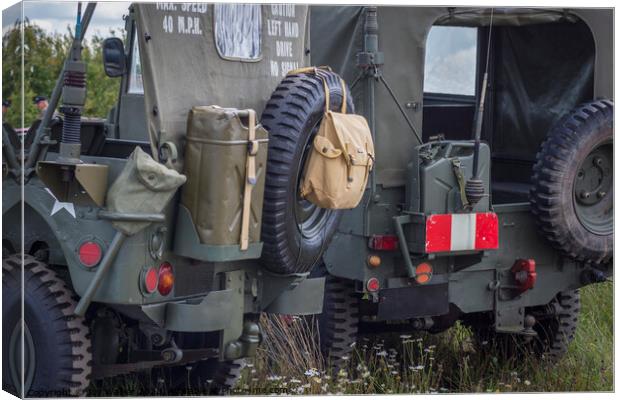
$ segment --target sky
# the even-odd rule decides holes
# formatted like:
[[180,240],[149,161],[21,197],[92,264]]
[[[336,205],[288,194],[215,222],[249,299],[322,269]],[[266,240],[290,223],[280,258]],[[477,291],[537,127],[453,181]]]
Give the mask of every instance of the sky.
[[[428,40],[426,58],[425,91],[440,93],[474,94],[475,80],[476,30],[471,28],[434,27],[431,31]],[[39,1],[25,0],[24,5],[24,16],[48,32],[53,33],[66,33],[68,25],[74,28],[77,9],[77,1]],[[121,36],[120,32],[124,25],[122,17],[127,12],[130,2],[121,1],[119,2],[97,2],[97,6],[86,35],[88,40],[94,34],[104,37],[110,36],[110,30],[116,31],[115,36]],[[2,18],[3,32],[11,27],[21,16],[20,2],[2,11]]]
[[[67,33],[67,25],[74,29],[77,12],[77,1],[59,1],[55,2],[45,1],[30,1],[26,0],[23,3],[25,17],[48,32]],[[121,29],[124,28],[124,22],[121,17],[127,12],[130,2],[97,2],[97,6],[87,32],[87,39],[95,34],[105,37],[110,36],[110,29],[116,30],[118,36]],[[21,16],[20,2],[2,11],[2,25],[3,33],[15,23]],[[85,10],[86,2],[83,2],[82,10]]]

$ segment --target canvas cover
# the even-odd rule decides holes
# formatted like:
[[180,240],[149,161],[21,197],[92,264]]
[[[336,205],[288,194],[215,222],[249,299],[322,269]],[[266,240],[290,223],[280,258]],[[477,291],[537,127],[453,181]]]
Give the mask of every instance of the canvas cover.
[[[300,194],[305,199],[322,208],[335,209],[352,209],[358,205],[364,193],[370,171],[374,161],[374,146],[371,133],[366,119],[359,115],[347,114],[347,106],[346,89],[341,78],[343,98],[340,113],[329,110],[330,99],[327,84],[323,79],[325,95],[325,112],[318,132],[313,141],[313,146],[304,170]],[[315,70],[316,75],[321,76],[321,71]]]
[[154,157],[158,159],[158,147],[165,142],[172,142],[177,147],[179,159],[174,168],[182,172],[187,116],[192,107],[211,104],[240,109],[254,109],[260,115],[273,90],[288,71],[307,65],[305,47],[307,36],[306,27],[308,8],[302,5],[266,5],[220,4],[215,16],[215,5],[200,3],[135,3],[134,7],[138,29],[137,37],[143,70],[145,104],[149,134]]
[[[418,131],[422,132],[424,64],[427,35],[433,25],[468,26],[488,26],[490,19],[490,9],[442,7],[401,7],[377,6],[379,49],[385,56],[381,72],[402,106],[408,103],[418,106],[404,109]],[[548,24],[576,24],[583,20],[592,34],[597,50],[594,60],[594,93],[590,92],[593,97],[612,97],[613,65],[610,55],[613,23],[610,10],[495,8],[494,13],[494,26],[504,28],[511,42],[506,47],[505,52],[516,50],[515,44],[533,67],[538,60],[544,66],[552,62],[544,59],[553,45],[541,45],[546,37],[538,35],[527,40],[515,36],[515,32]],[[580,99],[586,88],[591,87],[592,53],[579,54],[557,77],[549,75],[543,89],[552,91],[549,96],[531,97],[524,95],[536,85],[527,81],[535,73],[535,68],[526,67],[524,63],[508,64],[504,61],[501,67],[516,71],[505,71],[510,77],[502,81],[502,87],[507,89],[498,100],[515,128],[506,130],[503,141],[521,135],[510,147],[521,146],[525,140],[532,142],[533,134],[526,130],[532,126],[542,127],[539,119],[548,117],[549,101],[554,100],[553,111],[564,110],[574,103],[573,90]],[[362,80],[351,90],[357,113],[368,116],[373,108],[375,114],[376,182],[385,187],[403,186],[406,182],[406,167],[411,158],[412,149],[419,143],[386,88],[380,83],[375,83],[375,105],[368,104],[368,85]],[[311,11],[311,62],[315,65],[329,65],[351,85],[361,73],[357,65],[357,54],[363,50],[364,7],[312,6]],[[570,71],[574,74],[591,74],[582,79],[565,73]],[[544,108],[535,113],[527,114],[533,108]],[[516,51],[510,58],[513,62],[518,55]],[[563,56],[558,56],[552,60],[557,63]],[[531,153],[531,146],[526,146],[527,151]],[[497,127],[489,125],[489,130]]]
[[[485,139],[491,144],[494,157],[507,157],[533,163],[542,141],[554,124],[582,103],[593,99],[594,57],[594,46],[592,36],[584,22],[561,21],[556,23],[521,26],[500,26],[495,32],[496,43],[494,60],[495,78],[491,88],[492,94],[488,107],[493,117],[490,124],[486,125]],[[525,171],[524,183],[529,183],[529,171]],[[509,173],[510,180],[515,180],[516,173]]]
[[[185,176],[155,161],[138,146],[130,156],[124,168],[107,192],[106,206],[109,211],[123,213],[134,213],[145,214],[162,212],[177,190],[186,180]],[[135,234],[148,226],[151,222],[138,222],[116,221],[112,224],[127,236]]]
[[[249,142],[250,132],[247,119],[242,120],[239,115],[239,110],[222,108],[211,106],[192,107],[187,120],[187,143],[185,149],[185,173],[188,179],[182,193],[182,203],[190,212],[201,243],[209,245],[232,245],[240,243],[242,229],[243,213],[247,214],[248,239],[250,243],[260,242],[260,237],[268,143],[268,134],[262,126],[255,126],[254,149],[250,152]],[[245,198],[245,187],[249,184],[246,170],[249,156],[254,157],[255,180],[250,192],[250,198]],[[244,200],[248,202],[248,213],[244,209]]]

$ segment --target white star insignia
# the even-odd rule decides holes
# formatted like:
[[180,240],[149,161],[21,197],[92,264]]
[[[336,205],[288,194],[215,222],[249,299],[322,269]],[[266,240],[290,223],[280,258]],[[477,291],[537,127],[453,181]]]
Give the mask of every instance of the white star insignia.
[[54,203],[50,216],[52,216],[61,210],[64,209],[75,219],[76,218],[75,209],[73,203],[65,202],[60,202],[48,188],[44,189],[53,197],[55,202]]

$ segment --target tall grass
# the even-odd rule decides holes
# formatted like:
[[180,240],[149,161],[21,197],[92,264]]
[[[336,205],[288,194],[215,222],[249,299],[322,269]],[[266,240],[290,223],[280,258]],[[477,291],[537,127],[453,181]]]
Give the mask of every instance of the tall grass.
[[[339,369],[324,362],[317,344],[317,324],[315,319],[263,315],[261,319],[265,341],[260,346],[256,357],[248,361],[238,384],[230,394],[346,394],[524,392],[613,391],[613,282],[583,288],[581,292],[582,309],[575,339],[570,345],[568,353],[559,363],[549,365],[533,357],[503,359],[490,345],[474,346],[470,330],[459,324],[441,334],[394,334],[372,339],[361,339],[352,345],[353,353]],[[92,395],[166,395],[166,383],[158,381],[152,388],[141,387],[129,376],[98,384]],[[190,394],[199,394],[194,387]]]
[[494,348],[474,345],[470,331],[460,324],[439,335],[424,334],[388,335],[374,339],[362,339],[355,343],[353,354],[339,371],[323,362],[314,339],[316,332],[316,321],[299,318],[287,318],[276,316],[263,317],[262,323],[266,340],[261,347],[257,356],[244,372],[235,393],[268,394],[272,393],[307,394],[424,393],[523,392],[613,391],[613,283],[600,284],[582,288],[582,308],[577,332],[566,356],[557,364],[549,364],[532,357],[503,359]]

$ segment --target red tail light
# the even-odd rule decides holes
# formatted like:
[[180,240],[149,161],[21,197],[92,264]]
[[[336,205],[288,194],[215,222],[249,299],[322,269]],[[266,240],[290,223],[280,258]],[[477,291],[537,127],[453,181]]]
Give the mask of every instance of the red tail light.
[[513,272],[515,281],[516,281],[520,291],[524,292],[525,291],[533,288],[536,282],[537,277],[535,260],[531,259],[520,259],[516,261],[510,271]]
[[378,279],[373,277],[368,280],[366,284],[366,287],[369,292],[377,292],[380,288],[380,284]]
[[173,269],[171,264],[167,262],[164,263],[159,266],[158,283],[157,289],[159,293],[163,296],[169,295],[173,288],[174,284],[174,278]]
[[102,255],[102,250],[101,246],[97,243],[92,241],[88,241],[83,243],[79,246],[78,253],[79,259],[82,264],[87,267],[93,267],[97,265],[101,261]]
[[425,284],[429,282],[432,278],[433,270],[432,265],[426,262],[423,262],[418,265],[415,270],[416,275],[415,278],[416,282],[420,284]]
[[158,271],[155,267],[150,267],[144,275],[144,290],[149,294],[154,293],[157,288],[159,279],[158,275]]
[[368,247],[374,250],[390,251],[398,250],[398,240],[397,236],[391,235],[374,235],[370,237]]

